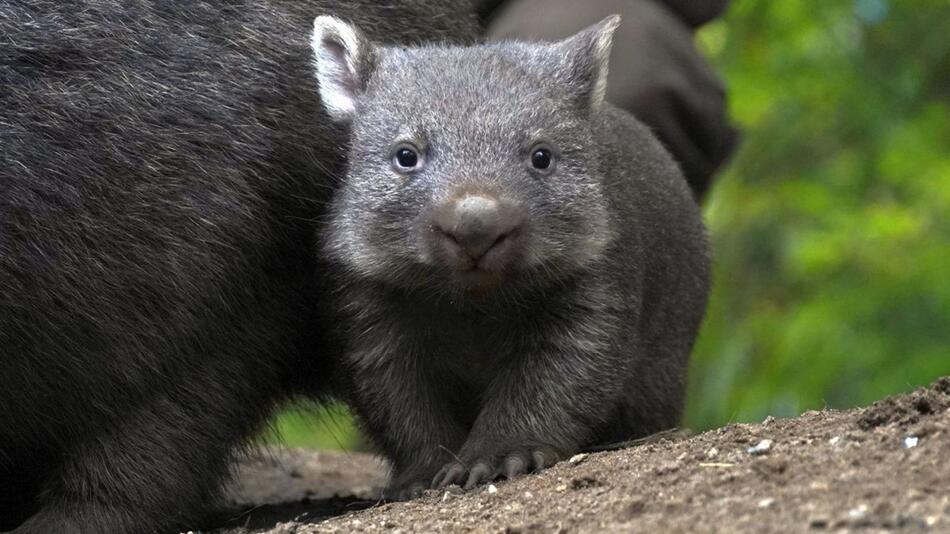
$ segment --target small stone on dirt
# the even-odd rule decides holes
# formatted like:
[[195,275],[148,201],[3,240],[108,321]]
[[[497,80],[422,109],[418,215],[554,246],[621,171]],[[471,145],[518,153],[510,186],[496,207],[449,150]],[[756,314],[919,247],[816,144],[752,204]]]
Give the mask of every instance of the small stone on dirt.
[[862,504],[848,511],[848,515],[850,519],[855,520],[863,519],[866,516],[868,508],[866,504]]
[[577,465],[584,461],[588,457],[588,453],[579,453],[571,457],[567,462],[572,465]]
[[766,439],[762,439],[759,443],[752,447],[747,448],[747,453],[754,455],[760,455],[765,454],[769,452],[772,446],[772,440]]
[[490,494],[494,494],[498,492],[498,491],[497,487],[493,484],[489,484],[487,488],[487,492]]
[[904,448],[912,448],[917,446],[919,440],[917,436],[908,436],[904,438],[903,443]]

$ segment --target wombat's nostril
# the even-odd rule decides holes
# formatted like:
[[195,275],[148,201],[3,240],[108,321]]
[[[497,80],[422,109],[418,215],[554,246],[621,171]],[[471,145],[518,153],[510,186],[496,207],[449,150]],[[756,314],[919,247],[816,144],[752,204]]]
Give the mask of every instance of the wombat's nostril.
[[501,243],[506,239],[507,239],[509,235],[508,233],[504,233],[496,238],[492,246],[493,247]]
[[435,221],[437,228],[469,257],[474,260],[478,260],[493,248],[502,244],[519,225],[520,219],[515,209],[500,202],[494,198],[478,194],[464,196],[438,210]]
[[459,244],[458,240],[455,235],[451,233],[451,232],[441,228],[439,228],[440,232],[448,239],[454,243],[458,245]]

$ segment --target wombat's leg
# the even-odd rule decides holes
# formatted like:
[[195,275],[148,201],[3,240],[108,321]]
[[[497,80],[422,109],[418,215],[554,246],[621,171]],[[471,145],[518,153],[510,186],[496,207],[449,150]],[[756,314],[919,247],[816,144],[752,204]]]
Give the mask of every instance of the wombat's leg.
[[437,487],[460,483],[467,489],[500,476],[512,477],[530,470],[540,470],[575,451],[590,438],[594,429],[603,423],[621,396],[628,366],[611,345],[611,322],[607,317],[589,311],[572,325],[553,325],[542,333],[536,333],[497,375],[484,396],[485,402],[456,461],[444,466],[432,484]]
[[211,511],[220,484],[228,473],[228,466],[236,447],[261,423],[270,400],[265,393],[273,380],[264,373],[250,373],[241,366],[222,358],[218,363],[208,362],[174,383],[155,384],[155,397],[103,432],[93,436],[70,451],[59,469],[47,478],[40,496],[41,510],[13,532],[20,533],[123,533],[160,532],[198,528]]
[[436,378],[439,374],[432,369],[434,359],[387,339],[360,348],[349,355],[349,360],[354,363],[356,388],[351,400],[368,431],[391,460],[393,468],[391,482],[384,496],[389,499],[403,500],[415,497],[428,487],[434,474],[458,451],[465,439],[466,431],[450,409],[450,392],[455,387]]

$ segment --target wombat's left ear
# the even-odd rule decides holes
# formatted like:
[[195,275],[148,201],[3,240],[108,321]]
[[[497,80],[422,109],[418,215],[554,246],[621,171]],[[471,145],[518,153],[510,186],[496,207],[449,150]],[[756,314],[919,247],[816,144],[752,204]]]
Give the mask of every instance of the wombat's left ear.
[[332,119],[342,122],[351,120],[356,113],[356,101],[363,92],[375,66],[376,56],[376,47],[357,28],[337,18],[329,16],[318,16],[314,21],[314,27],[311,42],[319,87],[319,93],[323,104]]
[[620,15],[611,15],[599,22],[562,41],[555,43],[556,53],[566,62],[564,75],[569,83],[578,89],[582,102],[596,108],[602,104],[606,93],[608,64],[614,33],[621,20]]

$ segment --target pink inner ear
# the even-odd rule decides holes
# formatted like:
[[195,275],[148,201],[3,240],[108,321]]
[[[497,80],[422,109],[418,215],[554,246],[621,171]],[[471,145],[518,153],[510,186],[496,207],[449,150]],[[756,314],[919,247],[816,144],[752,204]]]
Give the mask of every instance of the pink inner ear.
[[351,68],[352,63],[348,60],[346,47],[339,39],[334,36],[328,36],[323,39],[323,45],[326,51],[332,56],[334,61],[340,66],[339,78],[338,82],[343,86],[345,90],[355,93],[359,88],[358,78]]
[[335,59],[341,62],[345,62],[345,47],[339,40],[328,36],[323,38],[323,44],[325,49],[332,54]]

